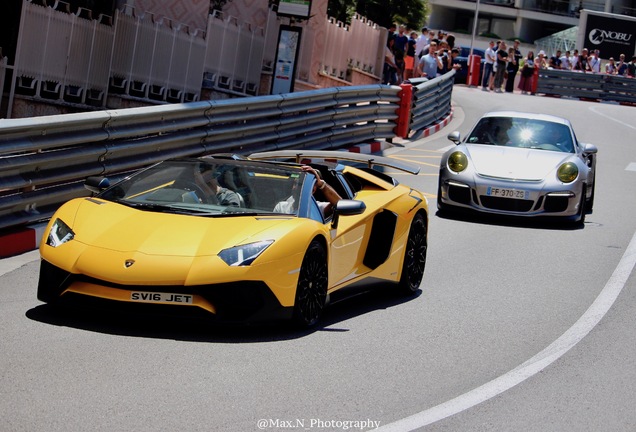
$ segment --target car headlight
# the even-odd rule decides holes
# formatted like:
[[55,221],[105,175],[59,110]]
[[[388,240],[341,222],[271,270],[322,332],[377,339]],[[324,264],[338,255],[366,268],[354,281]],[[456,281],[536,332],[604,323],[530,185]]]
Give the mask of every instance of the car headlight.
[[558,179],[565,183],[570,183],[574,181],[578,176],[579,170],[578,172],[578,168],[575,163],[570,162],[566,162],[559,167],[557,174]]
[[75,234],[69,226],[60,219],[59,218],[54,221],[52,225],[47,238],[46,244],[53,247],[57,247],[74,239]]
[[463,153],[459,151],[455,151],[449,156],[448,161],[448,168],[455,172],[459,173],[463,171],[467,168],[468,164],[468,160],[467,156]]
[[220,252],[219,256],[224,262],[230,266],[248,266],[268,247],[275,241],[272,240],[267,240],[238,246],[226,249]]

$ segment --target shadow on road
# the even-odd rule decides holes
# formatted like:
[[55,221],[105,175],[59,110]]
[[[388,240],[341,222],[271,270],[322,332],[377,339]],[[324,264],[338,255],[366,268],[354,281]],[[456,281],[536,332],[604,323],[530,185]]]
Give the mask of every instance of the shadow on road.
[[582,224],[581,223],[552,217],[519,217],[491,214],[485,214],[474,211],[466,210],[448,210],[436,211],[436,216],[442,219],[450,220],[454,220],[485,225],[499,225],[511,227],[532,229],[559,230],[563,231],[584,229],[587,226],[593,226],[598,225],[588,220]]
[[42,304],[27,311],[26,315],[29,319],[47,324],[107,334],[148,338],[168,339],[195,342],[230,343],[247,343],[268,342],[301,338],[316,332],[326,331],[333,332],[345,332],[350,330],[346,324],[347,320],[378,310],[387,309],[415,299],[420,296],[421,290],[409,296],[400,293],[395,284],[379,283],[372,286],[366,291],[356,293],[340,300],[334,301],[326,308],[319,323],[310,329],[300,329],[287,322],[277,322],[247,325],[224,325],[206,320],[167,316],[134,315],[127,313],[116,313],[108,311],[71,308],[61,305]]

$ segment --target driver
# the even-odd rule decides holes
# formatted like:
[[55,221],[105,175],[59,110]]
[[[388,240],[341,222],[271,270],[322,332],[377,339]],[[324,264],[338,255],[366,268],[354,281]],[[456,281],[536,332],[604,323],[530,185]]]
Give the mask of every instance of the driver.
[[549,128],[547,142],[556,146],[562,151],[567,152],[573,152],[573,148],[571,138],[566,132],[566,128],[558,126],[553,126]]
[[219,205],[228,206],[234,206],[239,207],[241,202],[239,195],[235,192],[227,188],[221,187],[216,178],[212,169],[208,167],[204,167],[203,170],[196,170],[195,175],[195,182],[205,194],[208,201],[211,197],[213,202],[216,201]]

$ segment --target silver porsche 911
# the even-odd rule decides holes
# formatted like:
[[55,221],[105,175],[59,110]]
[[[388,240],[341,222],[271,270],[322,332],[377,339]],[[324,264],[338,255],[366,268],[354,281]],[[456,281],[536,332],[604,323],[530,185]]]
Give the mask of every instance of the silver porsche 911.
[[441,159],[437,203],[440,210],[461,208],[496,214],[531,217],[538,216],[563,217],[578,223],[584,223],[586,213],[591,213],[594,199],[597,146],[578,142],[569,120],[549,115],[505,111],[488,113],[480,119],[463,141],[459,132],[453,132],[447,137],[457,145],[445,153]]

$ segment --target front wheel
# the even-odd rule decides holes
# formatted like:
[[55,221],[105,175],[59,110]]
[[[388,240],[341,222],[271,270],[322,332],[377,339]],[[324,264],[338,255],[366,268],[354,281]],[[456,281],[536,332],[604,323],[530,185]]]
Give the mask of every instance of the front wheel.
[[407,293],[413,293],[418,290],[424,273],[426,261],[427,247],[427,227],[425,217],[418,213],[413,220],[410,229],[405,250],[404,260],[402,268],[402,272],[399,284],[401,289]]
[[579,226],[577,225],[583,226],[585,222],[587,212],[586,203],[587,205],[586,192],[586,186],[583,186],[582,193],[579,206],[579,211],[575,220],[574,225]]
[[327,256],[324,248],[319,241],[314,240],[310,245],[303,259],[299,275],[296,293],[293,315],[293,319],[295,323],[302,327],[310,327],[316,324],[319,320],[326,302],[328,283],[328,279]]
[[590,197],[586,199],[586,212],[588,213],[592,213],[594,204],[595,192],[595,186],[596,182],[594,176],[593,180],[591,188],[592,188]]

